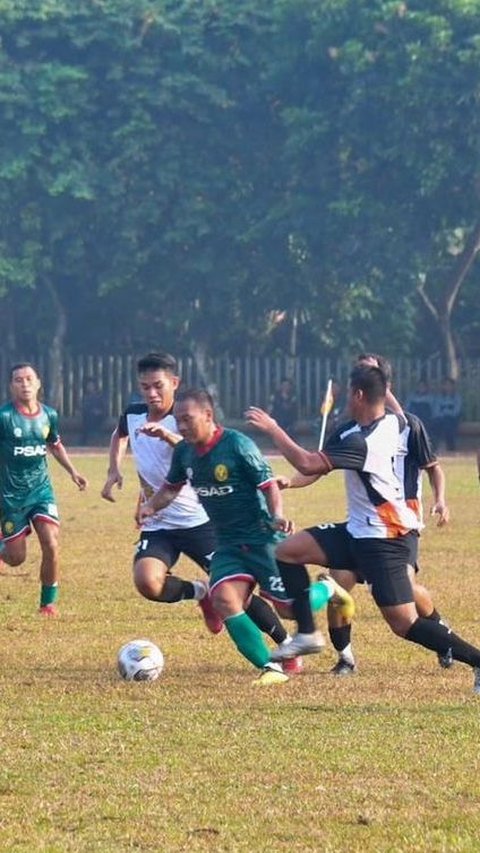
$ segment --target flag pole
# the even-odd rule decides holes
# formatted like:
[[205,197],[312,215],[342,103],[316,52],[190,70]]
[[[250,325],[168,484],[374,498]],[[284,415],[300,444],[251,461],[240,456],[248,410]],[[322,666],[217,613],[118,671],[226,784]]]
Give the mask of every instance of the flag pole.
[[328,379],[327,387],[321,408],[322,420],[318,447],[318,451],[322,450],[325,438],[328,416],[333,406],[332,385],[332,379]]

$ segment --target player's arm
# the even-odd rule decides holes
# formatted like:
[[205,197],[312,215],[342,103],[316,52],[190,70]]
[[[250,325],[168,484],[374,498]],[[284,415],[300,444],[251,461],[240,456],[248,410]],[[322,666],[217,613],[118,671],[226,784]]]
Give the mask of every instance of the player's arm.
[[326,456],[321,452],[315,452],[307,451],[290,438],[272,417],[260,408],[250,406],[245,415],[247,422],[254,426],[269,436],[285,458],[302,474],[307,476],[316,475],[316,478],[328,473],[332,468]]
[[307,476],[297,472],[290,478],[280,476],[276,478],[280,489],[284,489],[289,488],[289,489],[302,488],[310,485],[314,483],[319,479],[320,475],[316,474]]
[[83,491],[88,485],[88,481],[84,476],[79,473],[73,464],[62,442],[58,441],[47,446],[53,456],[60,465],[65,469],[79,489]]
[[142,524],[145,519],[155,514],[170,504],[178,494],[184,484],[172,484],[165,482],[160,489],[139,507],[138,516],[139,523]]
[[155,422],[146,422],[138,431],[150,437],[160,439],[164,441],[172,447],[174,447],[183,440],[182,436],[167,429],[161,425]]
[[107,478],[101,492],[102,498],[111,502],[116,502],[113,493],[113,488],[115,485],[121,490],[123,483],[123,477],[121,473],[121,466],[127,450],[129,441],[128,435],[120,435],[118,426],[113,432],[111,437],[109,451],[109,465],[107,473]]
[[431,509],[431,515],[438,515],[438,526],[442,526],[448,523],[450,516],[450,512],[446,503],[445,490],[445,476],[443,470],[437,461],[425,469],[427,473],[432,491],[434,504]]
[[292,522],[286,519],[283,514],[283,503],[281,493],[276,479],[272,479],[267,483],[260,487],[266,501],[269,513],[274,522],[275,529],[288,533],[293,532],[293,527]]

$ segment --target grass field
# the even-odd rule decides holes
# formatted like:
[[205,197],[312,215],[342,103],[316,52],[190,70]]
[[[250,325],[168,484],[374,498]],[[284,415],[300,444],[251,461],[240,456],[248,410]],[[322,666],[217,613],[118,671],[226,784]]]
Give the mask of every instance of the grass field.
[[[328,673],[335,659],[331,650],[306,661],[306,673],[282,686],[260,689],[252,686],[253,672],[224,636],[209,636],[194,603],[163,607],[143,600],[132,588],[130,565],[135,534],[132,515],[137,488],[130,459],[124,489],[114,507],[99,498],[107,459],[82,455],[76,464],[90,479],[90,489],[81,495],[54,461],[52,466],[62,517],[62,556],[61,619],[46,621],[36,614],[38,546],[31,536],[28,563],[19,570],[3,570],[0,579],[1,636],[0,695],[0,850],[4,853],[78,853],[138,851],[267,851],[393,853],[478,853],[480,846],[480,697],[473,697],[471,671],[457,663],[450,672],[439,670],[435,656],[390,634],[362,588],[356,592],[358,613],[353,636],[361,672],[354,678],[336,679]],[[480,592],[478,568],[480,497],[473,458],[444,461],[453,520],[446,531],[429,525],[421,540],[422,579],[433,591],[438,608],[467,640],[480,643]],[[286,493],[288,513],[300,528],[317,521],[342,520],[344,511],[342,475],[333,475],[309,489]],[[167,658],[164,675],[154,684],[126,684],[116,674],[116,649],[135,636],[147,636],[159,645]],[[185,559],[176,569],[191,578],[198,573]]]

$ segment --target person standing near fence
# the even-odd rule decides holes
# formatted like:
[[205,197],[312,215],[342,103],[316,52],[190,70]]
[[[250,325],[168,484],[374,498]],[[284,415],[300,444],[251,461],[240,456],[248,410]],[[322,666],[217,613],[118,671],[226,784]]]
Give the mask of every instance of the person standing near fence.
[[2,535],[2,559],[10,566],[20,566],[26,559],[26,537],[34,528],[40,544],[41,552],[40,578],[41,582],[40,613],[47,616],[57,616],[57,606],[59,574],[58,539],[59,517],[46,459],[47,449],[67,472],[76,486],[83,491],[89,483],[76,469],[71,461],[58,433],[58,416],[56,411],[39,400],[41,381],[36,370],[31,364],[25,362],[14,365],[10,372],[11,401],[0,408],[0,511]]

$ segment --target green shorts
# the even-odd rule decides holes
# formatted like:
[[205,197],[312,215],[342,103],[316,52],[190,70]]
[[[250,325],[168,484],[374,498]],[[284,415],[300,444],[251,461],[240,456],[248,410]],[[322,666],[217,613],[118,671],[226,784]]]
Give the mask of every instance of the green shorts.
[[7,498],[2,499],[0,512],[2,537],[6,541],[11,540],[30,533],[33,519],[45,521],[59,525],[59,517],[54,495],[52,490],[44,488],[40,491],[34,492],[20,505],[17,501],[12,501]]
[[213,556],[210,568],[210,574],[209,585],[211,590],[223,582],[234,580],[240,580],[248,582],[252,588],[258,583],[261,595],[273,601],[284,602],[289,602],[278,568],[275,558],[276,541],[263,545],[245,545],[219,546]]

